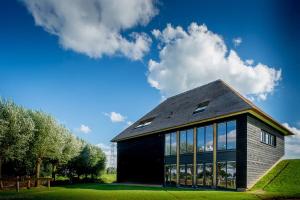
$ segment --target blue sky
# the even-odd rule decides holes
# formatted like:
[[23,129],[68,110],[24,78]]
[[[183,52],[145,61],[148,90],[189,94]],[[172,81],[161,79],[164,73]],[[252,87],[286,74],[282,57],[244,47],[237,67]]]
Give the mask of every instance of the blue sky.
[[[299,78],[300,72],[299,59],[300,45],[300,7],[299,2],[289,0],[285,1],[186,1],[146,1],[133,11],[138,14],[132,16],[133,9],[127,4],[118,12],[113,13],[116,9],[102,3],[103,10],[113,9],[108,14],[103,11],[100,21],[92,15],[98,11],[88,5],[79,7],[76,2],[71,6],[42,3],[34,0],[24,1],[3,0],[0,7],[0,97],[13,99],[17,103],[29,108],[40,109],[54,116],[80,137],[94,144],[109,144],[110,139],[126,127],[128,123],[133,122],[161,102],[163,98],[219,78],[225,77],[245,95],[251,99],[261,108],[280,122],[285,124],[299,134],[289,141],[290,146],[288,150],[290,156],[300,156],[300,147],[294,153],[290,150],[300,145],[300,87]],[[208,55],[210,45],[219,40],[226,49],[221,67],[216,71],[209,71],[212,75],[204,75],[200,71],[211,70],[213,65],[209,69],[196,64],[207,60],[198,60],[192,54],[196,52],[198,56],[214,56],[221,49],[215,49]],[[181,70],[190,71],[183,65],[174,67],[171,60],[178,59],[178,63],[189,63],[183,58],[190,58],[202,81],[198,81],[189,74],[184,75],[188,78],[183,85],[180,78],[169,79],[161,76],[161,69],[168,70],[173,76]],[[243,75],[226,74],[236,59],[229,62],[230,50],[234,51],[243,62],[235,71]],[[191,46],[192,51],[182,51],[194,34],[201,39],[200,50]],[[88,14],[81,24],[77,17],[78,9],[83,9]],[[95,35],[85,36],[87,27],[96,27]],[[255,68],[260,63],[264,64],[263,72],[258,70],[249,72],[249,68]],[[196,30],[187,32],[192,22],[196,23]],[[234,44],[233,39],[240,39],[240,44]],[[66,12],[64,8],[75,11],[74,13]],[[208,31],[202,31],[204,23]],[[154,61],[152,71],[149,62]],[[53,12],[57,14],[58,18],[53,18]],[[275,72],[278,74],[281,69],[280,77],[276,77]],[[153,34],[153,29],[157,30],[157,35]],[[258,84],[261,88],[250,86]],[[165,47],[165,53],[162,57],[162,51]],[[172,24],[166,32],[168,24]],[[175,37],[170,32],[177,33]],[[207,40],[207,45],[201,46]],[[116,112],[113,117],[110,112]],[[136,34],[132,39],[132,32]],[[175,28],[181,26],[181,30]],[[266,87],[275,84],[270,88]],[[113,34],[117,35],[114,39]]]

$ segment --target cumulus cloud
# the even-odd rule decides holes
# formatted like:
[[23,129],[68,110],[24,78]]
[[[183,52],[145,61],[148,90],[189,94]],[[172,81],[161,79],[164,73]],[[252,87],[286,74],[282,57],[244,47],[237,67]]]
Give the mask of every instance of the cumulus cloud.
[[300,129],[291,126],[287,123],[283,123],[283,127],[284,126],[289,129],[289,130],[295,134],[295,135],[285,137],[285,149],[286,153],[285,157],[290,158],[300,158]]
[[253,66],[249,61],[243,61],[234,50],[228,50],[221,36],[208,30],[206,26],[193,23],[189,26],[187,31],[180,26],[174,27],[170,24],[163,30],[152,30],[153,36],[159,40],[160,44],[159,60],[150,60],[148,64],[148,73],[147,78],[150,85],[160,91],[162,96],[167,97],[196,87],[218,79],[222,79],[231,85],[244,95],[250,98],[253,97],[264,100],[267,98],[268,94],[272,93],[281,78],[281,70],[277,70],[264,64],[260,63]]
[[92,132],[91,131],[90,127],[87,126],[83,124],[81,124],[79,128],[76,130],[82,133],[86,133],[85,134]]
[[239,46],[242,42],[242,38],[240,37],[236,37],[238,38],[234,38],[232,41],[235,47],[236,45],[236,47]]
[[131,33],[129,37],[124,36],[123,32],[138,25],[146,25],[158,12],[154,4],[154,0],[87,0],[89,1],[81,0],[22,0],[35,20],[36,25],[43,27],[48,32],[54,35],[58,36],[60,44],[66,49],[70,49],[77,52],[85,54],[93,58],[100,58],[104,55],[113,55],[118,54],[123,55],[133,60],[138,60],[142,58],[144,54],[148,52],[151,41],[150,37],[143,33]]
[[104,113],[105,116],[109,117],[111,121],[115,123],[120,122],[124,122],[126,118],[126,117],[122,115],[119,113],[113,111],[113,112],[108,113]]

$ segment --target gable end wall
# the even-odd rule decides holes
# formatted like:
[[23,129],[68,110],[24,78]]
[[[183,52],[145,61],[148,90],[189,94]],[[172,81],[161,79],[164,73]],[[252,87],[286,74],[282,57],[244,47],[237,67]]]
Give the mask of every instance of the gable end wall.
[[[284,155],[284,136],[279,133],[278,131],[259,120],[253,116],[249,115],[247,117],[247,187],[249,188],[269,169]],[[276,136],[276,147],[271,146],[260,142],[261,129],[262,129]]]

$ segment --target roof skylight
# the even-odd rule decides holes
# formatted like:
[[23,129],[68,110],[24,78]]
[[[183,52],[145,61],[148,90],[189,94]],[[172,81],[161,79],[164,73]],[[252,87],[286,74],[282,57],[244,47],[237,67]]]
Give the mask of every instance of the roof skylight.
[[154,118],[149,118],[151,119],[147,119],[140,122],[136,127],[137,128],[139,128],[147,126],[151,124]]
[[200,113],[198,112],[203,112],[207,107],[209,103],[209,101],[205,101],[205,102],[200,103],[194,111],[193,114]]

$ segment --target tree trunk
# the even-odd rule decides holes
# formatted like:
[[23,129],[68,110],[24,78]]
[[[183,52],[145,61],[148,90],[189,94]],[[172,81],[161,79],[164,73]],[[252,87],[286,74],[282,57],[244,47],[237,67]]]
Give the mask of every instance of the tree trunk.
[[36,181],[35,186],[38,187],[39,185],[40,170],[40,168],[42,160],[41,158],[38,158],[36,162]]
[[53,164],[52,162],[52,177],[55,182],[56,179],[56,164]]
[[3,188],[2,175],[2,159],[0,156],[0,187],[1,191]]

